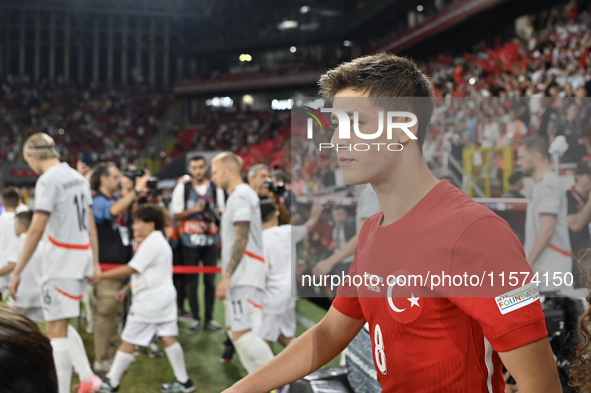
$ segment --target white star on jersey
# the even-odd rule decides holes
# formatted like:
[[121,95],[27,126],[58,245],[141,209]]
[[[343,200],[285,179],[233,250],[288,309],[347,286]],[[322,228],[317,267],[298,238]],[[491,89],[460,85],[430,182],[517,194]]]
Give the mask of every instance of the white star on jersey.
[[415,306],[420,307],[418,300],[421,298],[417,297],[415,299],[414,294],[411,293],[411,298],[406,298],[409,300],[411,304],[411,308]]

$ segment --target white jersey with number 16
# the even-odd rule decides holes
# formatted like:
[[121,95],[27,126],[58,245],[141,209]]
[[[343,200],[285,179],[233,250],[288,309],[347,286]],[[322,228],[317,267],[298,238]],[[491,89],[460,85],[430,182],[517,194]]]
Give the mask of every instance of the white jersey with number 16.
[[49,218],[44,235],[45,244],[43,256],[43,281],[58,278],[82,279],[93,275],[93,261],[88,228],[89,224],[89,208],[93,206],[89,183],[84,177],[66,163],[62,163],[49,169],[38,178],[35,189],[35,213],[49,214]]

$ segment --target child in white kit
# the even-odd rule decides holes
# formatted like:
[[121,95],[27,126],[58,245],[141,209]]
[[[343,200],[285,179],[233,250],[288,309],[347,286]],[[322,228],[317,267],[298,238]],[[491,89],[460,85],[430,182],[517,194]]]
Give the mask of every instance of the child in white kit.
[[165,352],[174,372],[175,380],[161,386],[160,392],[191,392],[195,390],[195,386],[187,374],[183,350],[176,339],[178,335],[176,297],[176,292],[172,278],[172,249],[163,235],[164,217],[162,209],[155,205],[142,205],[133,213],[133,234],[144,240],[130,262],[125,266],[102,272],[101,279],[115,279],[131,276],[132,303],[124,330],[121,334],[122,343],[116,355],[101,391],[107,393],[118,392],[122,376],[134,359],[134,345],[148,346],[154,335],[158,335],[165,348]]
[[0,300],[2,302],[3,294],[7,288],[10,277],[8,274],[14,269],[14,266],[9,266],[7,258],[12,245],[16,240],[16,236],[14,232],[14,220],[16,213],[17,206],[19,205],[20,195],[15,188],[9,188],[2,193],[3,212],[0,215]]
[[[19,295],[16,300],[9,298],[8,305],[17,309],[34,322],[40,323],[44,322],[41,298],[42,274],[43,242],[39,243],[29,262],[23,270],[21,274],[21,281],[19,289]],[[7,276],[13,270],[17,263],[23,250],[25,240],[33,215],[33,211],[26,211],[16,214],[14,220],[14,231],[17,239],[12,243],[7,258],[8,263],[6,269],[9,270],[6,274]]]

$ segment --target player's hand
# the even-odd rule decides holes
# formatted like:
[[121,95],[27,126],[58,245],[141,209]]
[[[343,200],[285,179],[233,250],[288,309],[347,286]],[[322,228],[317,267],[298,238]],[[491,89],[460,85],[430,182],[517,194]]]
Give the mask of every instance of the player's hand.
[[311,208],[310,215],[311,219],[312,217],[316,218],[319,217],[324,209],[324,205],[320,203],[314,203]]
[[312,273],[315,275],[320,276],[329,274],[332,270],[334,266],[334,264],[328,259],[327,259],[318,263],[312,267]]
[[117,301],[122,303],[125,299],[129,293],[129,288],[130,287],[126,286],[125,287],[116,293],[115,298]]
[[230,275],[227,275],[225,273],[222,279],[218,284],[216,288],[216,297],[220,300],[225,300],[227,297],[227,292],[230,285],[231,277]]
[[[517,393],[518,391],[517,385],[510,384],[506,383],[505,386],[505,393]],[[509,381],[508,380],[511,376],[509,372],[508,371],[503,374],[505,382]]]
[[95,266],[94,268],[93,277],[92,275],[89,279],[89,284],[92,285],[96,285],[100,283],[102,274],[102,270],[101,270],[100,266]]
[[184,175],[180,177],[177,181],[177,183],[185,183],[190,181],[191,179],[192,178],[188,175]]
[[193,212],[196,213],[200,213],[204,211],[205,209],[206,204],[204,200],[199,200],[193,209]]
[[13,272],[8,286],[9,294],[14,300],[18,300],[16,295],[19,283],[20,283],[20,274],[15,272]]

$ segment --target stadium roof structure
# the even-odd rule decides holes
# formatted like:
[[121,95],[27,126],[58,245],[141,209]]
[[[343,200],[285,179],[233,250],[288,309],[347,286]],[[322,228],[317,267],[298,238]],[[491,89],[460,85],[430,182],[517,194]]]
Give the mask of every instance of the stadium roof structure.
[[75,19],[83,20],[89,16],[111,16],[118,18],[151,17],[161,20],[168,19],[173,30],[180,33],[178,50],[182,53],[191,54],[222,52],[235,49],[251,49],[277,47],[305,42],[317,42],[342,37],[364,26],[377,18],[383,18],[386,10],[391,17],[394,10],[410,6],[411,0],[212,0],[10,0],[3,0],[0,4],[0,20],[7,16],[11,19],[10,11],[41,12],[54,12],[58,14],[73,14]]

